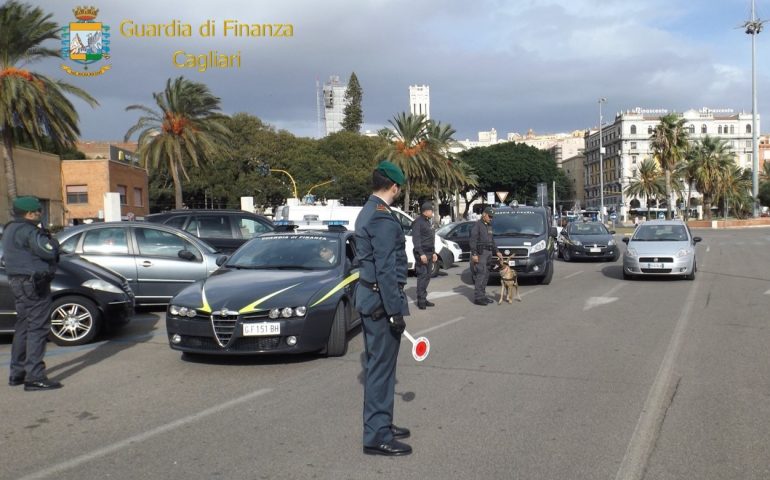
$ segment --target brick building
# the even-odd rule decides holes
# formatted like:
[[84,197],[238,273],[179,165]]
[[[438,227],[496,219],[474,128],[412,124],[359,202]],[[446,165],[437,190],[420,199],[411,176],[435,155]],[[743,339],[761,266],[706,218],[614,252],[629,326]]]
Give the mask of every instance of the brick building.
[[[48,226],[57,226],[65,224],[64,215],[64,206],[62,200],[62,188],[61,161],[59,156],[40,152],[32,149],[17,147],[13,149],[15,169],[17,196],[34,195],[40,199],[43,207],[42,222]],[[0,170],[2,174],[0,181],[0,224],[5,224],[12,219],[11,207],[8,200],[8,191],[5,176],[5,163],[1,161]]]

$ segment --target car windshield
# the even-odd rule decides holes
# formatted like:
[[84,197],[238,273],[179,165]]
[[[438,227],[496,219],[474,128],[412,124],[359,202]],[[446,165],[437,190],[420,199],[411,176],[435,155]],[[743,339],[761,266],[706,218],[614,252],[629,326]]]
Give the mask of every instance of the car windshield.
[[513,212],[501,212],[496,214],[493,218],[492,225],[494,235],[508,235],[515,236],[519,235],[526,236],[536,236],[543,235],[546,231],[544,220],[543,216],[535,212],[523,211],[515,211]]
[[569,228],[569,235],[609,235],[608,230],[602,224],[586,223],[573,223]]
[[305,234],[267,234],[253,239],[241,247],[226,263],[225,267],[251,269],[287,269],[316,270],[329,269],[339,265],[340,260],[339,249],[339,240],[321,235]]
[[632,238],[633,241],[688,241],[688,237],[686,229],[683,225],[640,225],[637,229]]
[[436,231],[436,234],[443,237],[447,235],[456,225],[454,224],[449,224],[443,226]]

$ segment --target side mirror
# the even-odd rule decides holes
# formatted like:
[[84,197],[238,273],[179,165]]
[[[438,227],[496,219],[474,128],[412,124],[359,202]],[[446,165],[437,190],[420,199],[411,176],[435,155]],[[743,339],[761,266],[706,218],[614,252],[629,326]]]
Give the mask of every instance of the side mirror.
[[702,238],[700,237],[693,237],[693,240],[692,238],[693,243],[697,243],[702,241]]
[[629,242],[629,238],[627,237],[623,237],[622,240],[622,242],[628,244]]
[[556,238],[558,235],[558,231],[556,227],[552,226],[551,225],[549,233],[551,235],[549,236]]
[[183,249],[178,252],[178,257],[184,260],[191,261],[196,259],[196,257],[194,253],[188,250]]
[[221,266],[224,264],[225,264],[229,257],[225,255],[221,255],[216,258],[216,264],[217,266]]
[[617,233],[616,232],[615,230],[610,230],[609,233],[613,235]]

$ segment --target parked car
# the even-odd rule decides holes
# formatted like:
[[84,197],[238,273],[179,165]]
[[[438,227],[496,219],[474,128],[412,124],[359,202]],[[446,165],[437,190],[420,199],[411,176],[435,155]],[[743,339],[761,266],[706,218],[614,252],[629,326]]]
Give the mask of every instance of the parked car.
[[354,233],[338,226],[322,230],[293,231],[288,227],[254,238],[237,251],[214,275],[183,290],[170,301],[166,317],[166,326],[170,348],[188,353],[227,355],[320,352],[329,356],[341,356],[347,352],[347,333],[361,322],[353,306],[353,293],[359,277],[358,269],[354,267]]
[[475,222],[473,221],[463,221],[459,222],[451,223],[438,229],[436,233],[445,240],[453,242],[459,246],[460,250],[458,261],[469,261],[470,255],[470,249],[469,240],[471,228]]
[[[548,208],[536,206],[520,206],[514,201],[510,207],[500,207],[494,209],[495,214],[492,220],[493,237],[498,248],[503,256],[507,258],[510,267],[514,268],[519,278],[534,278],[539,284],[550,284],[554,271],[554,262],[555,242],[557,234],[556,227],[550,226],[550,214]],[[497,275],[497,271],[492,270],[491,275]]]
[[192,234],[170,226],[143,222],[104,222],[72,227],[57,233],[63,253],[77,253],[88,260],[117,272],[128,279],[129,284],[135,295],[137,305],[167,304],[169,300],[185,286],[207,277],[218,268],[217,261],[223,261],[226,257]]
[[626,237],[622,240],[627,246],[623,259],[623,279],[631,279],[638,276],[657,275],[672,275],[681,276],[689,280],[694,280],[697,269],[696,250],[696,244],[702,240],[700,237],[693,237],[689,228],[682,220],[650,220],[638,226],[631,237]]
[[614,237],[615,231],[610,231],[600,222],[572,222],[563,229],[558,239],[558,255],[566,261],[581,259],[599,259],[615,262],[619,257],[620,253]]
[[220,210],[184,209],[148,215],[144,219],[150,222],[168,225],[184,230],[200,238],[220,252],[229,255],[244,243],[252,238],[266,232],[274,230],[272,222],[266,217],[242,210]]
[[[51,286],[53,301],[51,313],[51,330],[50,337],[57,345],[68,346],[79,345],[92,342],[104,327],[122,326],[128,322],[133,312],[134,304],[133,292],[125,278],[105,268],[74,255],[62,255]],[[4,264],[0,264],[0,333],[10,334],[14,332],[17,314],[13,294],[10,288]]]

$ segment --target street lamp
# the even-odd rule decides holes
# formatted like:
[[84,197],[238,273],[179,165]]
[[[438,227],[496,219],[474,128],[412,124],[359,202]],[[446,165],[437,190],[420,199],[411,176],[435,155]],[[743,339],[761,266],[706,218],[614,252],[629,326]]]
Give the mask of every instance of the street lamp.
[[607,102],[606,98],[602,97],[598,100],[599,108],[599,128],[598,132],[599,140],[599,152],[600,186],[600,218],[603,223],[604,221],[604,214],[605,210],[604,203],[604,190],[603,167],[603,158],[602,135],[602,104]]
[[310,195],[310,194],[313,189],[317,187],[331,183],[336,181],[336,179],[334,178],[330,179],[330,180],[316,184],[310,187],[305,196]]
[[274,172],[278,172],[283,173],[287,175],[291,181],[293,186],[293,198],[298,199],[297,187],[295,181],[289,172],[285,170],[279,169],[270,168],[269,171]]
[[758,218],[759,214],[758,204],[759,184],[759,169],[758,136],[756,120],[757,112],[756,80],[755,57],[756,48],[755,43],[756,35],[760,33],[765,22],[757,19],[755,15],[755,2],[752,0],[752,18],[744,24],[746,34],[751,35],[752,41],[752,119],[752,142],[753,146],[752,153],[752,194],[754,198],[753,207],[753,216]]

